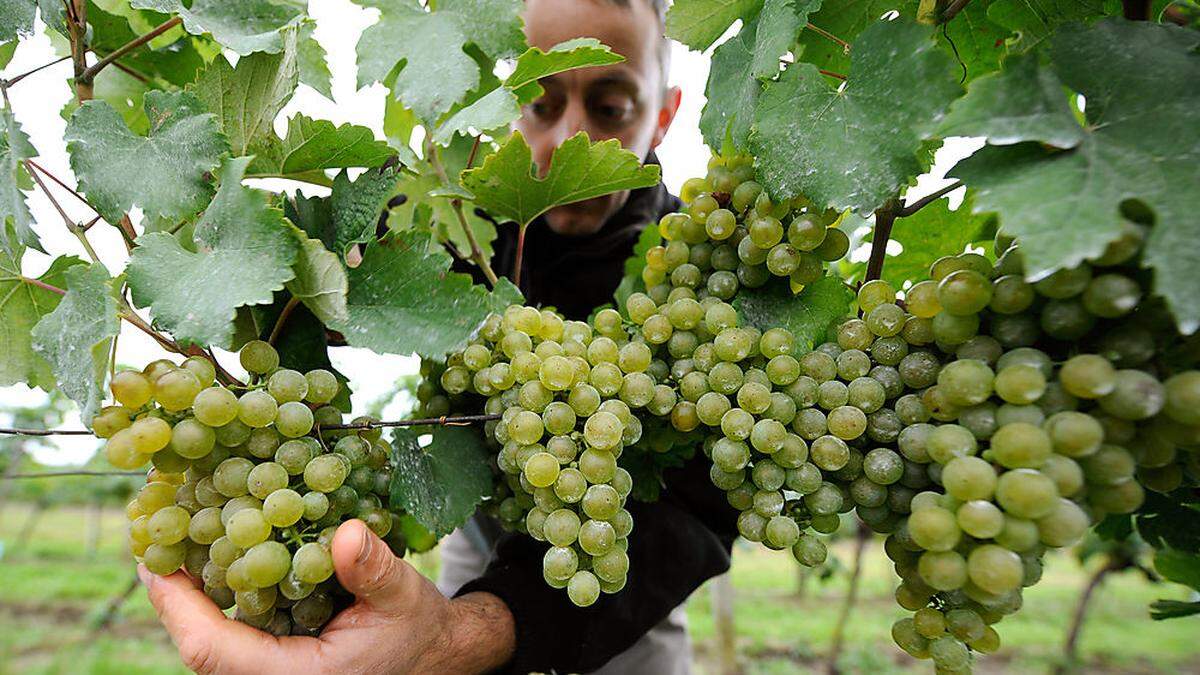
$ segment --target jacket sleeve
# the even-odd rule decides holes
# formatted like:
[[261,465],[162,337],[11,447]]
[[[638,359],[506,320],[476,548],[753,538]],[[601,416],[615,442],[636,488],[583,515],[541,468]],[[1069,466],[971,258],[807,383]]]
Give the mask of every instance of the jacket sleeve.
[[603,594],[595,604],[584,609],[573,606],[564,590],[550,588],[542,577],[542,557],[549,546],[524,535],[506,534],[497,543],[496,554],[483,576],[465,585],[457,595],[480,591],[492,593],[502,599],[511,610],[516,628],[516,652],[504,672],[590,672],[631,646],[708,579],[729,570],[731,545],[736,536],[736,512],[725,502],[724,493],[710,483],[703,455],[696,456],[681,468],[664,471],[664,489],[658,502],[628,502],[635,526],[629,538],[630,567],[625,588],[613,595]]

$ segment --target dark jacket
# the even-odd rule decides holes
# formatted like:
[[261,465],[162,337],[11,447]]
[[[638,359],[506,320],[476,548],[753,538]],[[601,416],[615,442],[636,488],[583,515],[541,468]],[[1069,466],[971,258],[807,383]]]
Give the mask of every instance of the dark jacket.
[[[615,595],[604,595],[590,608],[574,607],[564,590],[551,589],[542,577],[542,559],[548,545],[523,534],[503,534],[498,537],[493,558],[483,576],[465,585],[457,595],[485,590],[501,598],[511,610],[516,625],[516,653],[505,670],[514,673],[543,672],[575,673],[593,671],[631,646],[708,579],[729,569],[731,545],[736,536],[736,512],[727,504],[723,492],[712,485],[702,452],[684,467],[665,471],[662,497],[654,503],[628,502],[635,526],[629,538],[630,567],[626,587]],[[552,306],[569,318],[584,320],[596,306],[609,302],[623,275],[623,265],[644,227],[656,225],[660,217],[679,208],[679,201],[661,185],[632,192],[625,206],[612,217],[596,235],[569,238],[555,234],[539,219],[527,230],[521,288],[528,304]],[[516,226],[500,226],[493,263],[496,273],[511,277],[516,241]],[[495,529],[484,525],[483,533]]]

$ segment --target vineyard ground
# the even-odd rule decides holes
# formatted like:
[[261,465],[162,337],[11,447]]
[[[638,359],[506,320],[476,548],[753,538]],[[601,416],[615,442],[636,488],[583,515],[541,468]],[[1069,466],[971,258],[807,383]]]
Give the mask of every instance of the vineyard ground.
[[[88,513],[85,509],[61,508],[45,512],[25,550],[12,549],[30,510],[26,505],[9,505],[0,512],[0,539],[6,546],[0,565],[0,675],[33,675],[53,673],[134,675],[184,672],[141,591],[135,592],[112,625],[96,635],[90,624],[107,599],[124,589],[130,578],[129,562],[122,550],[123,517],[113,508],[103,517],[100,541],[93,559],[84,557]],[[797,569],[788,556],[746,546],[735,552],[733,576],[739,655],[746,673],[766,675],[816,671],[826,649],[846,582],[844,573],[826,583],[810,578],[804,597],[796,597]],[[1185,598],[1180,587],[1154,585],[1129,573],[1110,579],[1098,593],[1081,645],[1088,673],[1200,673],[1200,644],[1195,640],[1199,618],[1151,624],[1145,609],[1147,602],[1162,597]],[[1085,575],[1074,560],[1064,555],[1049,556],[1045,580],[1027,593],[1025,610],[1004,621],[1002,654],[982,661],[977,673],[1045,673],[1053,666]],[[917,673],[927,670],[892,647],[888,628],[899,613],[891,598],[892,576],[879,547],[871,547],[863,569],[861,599],[848,625],[844,672]],[[698,673],[716,673],[716,644],[707,588],[700,590],[688,605]],[[436,555],[418,556],[417,567],[427,574],[436,574]],[[848,561],[848,541],[837,554]]]

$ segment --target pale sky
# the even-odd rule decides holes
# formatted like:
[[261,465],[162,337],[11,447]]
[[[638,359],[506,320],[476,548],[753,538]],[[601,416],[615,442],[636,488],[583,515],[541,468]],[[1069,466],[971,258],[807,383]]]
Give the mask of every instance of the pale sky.
[[[376,11],[359,7],[346,0],[325,0],[310,3],[310,14],[317,20],[316,39],[328,50],[335,101],[330,101],[302,84],[276,123],[279,132],[286,130],[286,119],[298,112],[339,123],[349,122],[371,128],[381,139],[385,89],[379,84],[356,92],[354,45],[363,29],[374,22]],[[675,193],[686,178],[704,174],[710,153],[703,144],[698,127],[710,57],[674,44],[670,72],[671,83],[683,90],[681,110],[658,152],[663,165],[664,182]],[[10,91],[15,116],[40,153],[37,162],[59,177],[74,184],[63,139],[65,123],[59,112],[72,94],[65,80],[72,66],[66,61],[27,78]],[[330,350],[333,364],[350,378],[356,413],[391,389],[397,377],[416,371],[416,359],[391,355],[380,356],[363,349],[341,347]],[[40,190],[27,195],[43,245],[52,256],[71,254],[86,257],[79,244],[66,230],[56,211]],[[23,40],[3,76],[10,77],[53,60],[56,56],[40,25],[36,36]],[[155,342],[124,323],[118,345],[118,363],[139,366],[164,355]],[[52,465],[85,462],[98,445],[94,438],[60,436],[54,449],[34,451],[38,460]],[[127,254],[115,229],[99,223],[87,234],[102,261],[114,276],[123,270]],[[959,158],[975,148],[958,142],[940,152],[933,173],[923,176],[911,193],[917,196],[936,190],[949,182],[939,177]],[[20,385],[0,388],[0,405],[33,404],[45,398],[44,393]],[[74,219],[85,222],[95,215],[64,191],[56,190],[56,198]],[[24,274],[34,277],[44,271],[52,258],[31,250],[24,255]],[[300,187],[308,194],[323,194],[324,188],[281,180],[251,181],[261,187],[277,190]],[[238,372],[236,356],[218,352],[219,361],[232,372]],[[72,417],[63,427],[80,428],[79,417]]]

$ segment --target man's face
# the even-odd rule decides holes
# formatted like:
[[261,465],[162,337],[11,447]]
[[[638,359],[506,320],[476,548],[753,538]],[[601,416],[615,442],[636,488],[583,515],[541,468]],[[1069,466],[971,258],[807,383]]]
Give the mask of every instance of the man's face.
[[[666,91],[657,51],[660,39],[657,18],[646,0],[630,0],[626,8],[606,0],[527,0],[524,18],[528,44],[547,50],[560,42],[579,37],[594,37],[625,58],[623,63],[569,71],[540,80],[545,94],[524,108],[516,126],[532,147],[533,158],[543,174],[548,170],[553,151],[563,142],[582,130],[593,140],[615,139],[641,159],[660,143],[678,107],[678,90]],[[553,208],[545,217],[552,231],[569,236],[597,233],[610,216],[626,202],[628,191]]]

